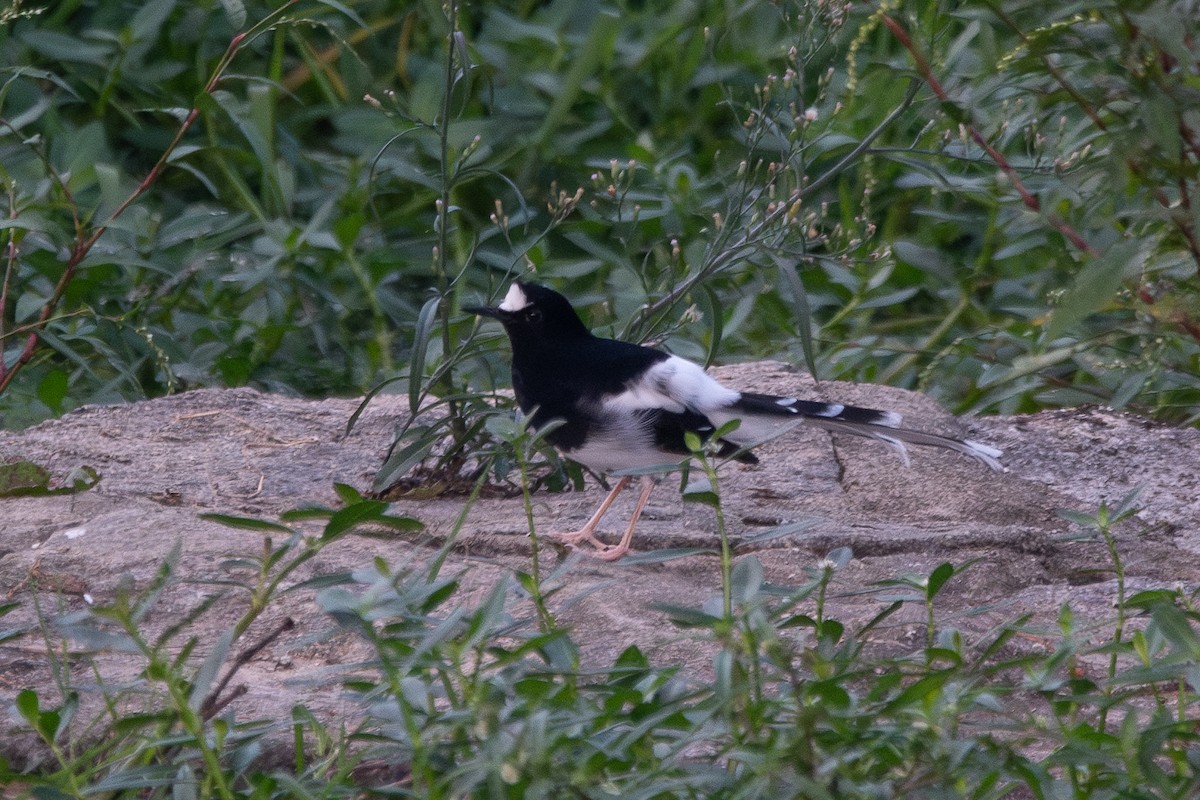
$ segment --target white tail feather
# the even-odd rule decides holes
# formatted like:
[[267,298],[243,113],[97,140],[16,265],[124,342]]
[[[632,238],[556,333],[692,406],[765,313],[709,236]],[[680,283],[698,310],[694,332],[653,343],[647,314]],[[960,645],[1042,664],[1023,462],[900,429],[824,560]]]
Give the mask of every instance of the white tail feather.
[[994,471],[1001,472],[1007,471],[998,460],[1003,455],[1001,450],[973,441],[957,439],[905,428],[880,426],[814,417],[810,417],[805,420],[811,425],[836,432],[842,432],[882,441],[897,451],[906,465],[908,464],[906,443],[952,450],[978,460]]

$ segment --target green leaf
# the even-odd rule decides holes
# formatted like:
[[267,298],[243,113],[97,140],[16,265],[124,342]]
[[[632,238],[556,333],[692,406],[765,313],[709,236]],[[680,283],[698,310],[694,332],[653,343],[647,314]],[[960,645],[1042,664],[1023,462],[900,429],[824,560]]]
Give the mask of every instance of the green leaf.
[[651,665],[649,660],[641,650],[635,645],[629,645],[626,649],[622,651],[614,662],[614,667],[620,668],[639,669],[649,669]]
[[179,768],[174,778],[171,789],[172,793],[171,800],[199,800],[199,783],[190,764],[185,762]]
[[231,26],[236,30],[240,30],[246,25],[247,15],[245,5],[241,0],[220,0],[222,8]]
[[304,506],[288,510],[280,513],[279,518],[281,522],[286,523],[321,519],[326,521],[332,516],[334,509],[317,505]]
[[720,505],[720,498],[718,494],[714,492],[709,488],[694,488],[690,484],[683,494],[682,497],[685,502],[693,502],[703,504],[715,508]]
[[542,147],[562,124],[564,118],[574,106],[584,86],[585,81],[592,80],[601,61],[611,55],[622,18],[611,9],[604,9],[593,15],[592,24],[586,35],[585,40],[575,52],[575,57],[570,60],[568,71],[554,83],[554,100],[542,119],[542,125],[534,138]]
[[952,676],[957,674],[957,670],[944,670],[928,674],[914,682],[901,692],[885,706],[884,711],[889,714],[896,713],[904,708],[920,704],[929,696],[939,691]]
[[382,381],[370,389],[356,408],[347,422],[343,435],[348,437],[353,430],[357,422],[366,409],[371,400],[379,393],[388,386],[394,383],[407,379],[406,376],[397,376]]
[[62,414],[62,403],[67,395],[67,373],[62,369],[54,369],[43,375],[41,380],[37,382],[37,398],[56,414]]
[[616,563],[620,565],[643,565],[664,563],[683,558],[698,555],[717,555],[718,551],[711,548],[664,548],[625,556]]
[[0,464],[0,497],[10,497],[30,493],[39,489],[48,491],[51,475],[48,469],[30,461],[23,460],[10,463]]
[[803,519],[784,524],[761,531],[751,535],[743,536],[736,544],[736,549],[746,549],[752,547],[758,547],[765,543],[781,538],[785,538],[809,529],[817,525],[821,521],[817,519]]
[[24,719],[36,728],[39,717],[39,701],[37,693],[34,690],[26,689],[19,692],[16,698],[16,707],[18,711]]
[[375,475],[372,485],[372,490],[378,492],[386,490],[396,483],[415,466],[423,460],[437,443],[437,435],[425,435],[391,455]]
[[1181,651],[1186,658],[1193,661],[1200,660],[1200,636],[1196,628],[1196,620],[1173,604],[1161,603],[1154,606],[1150,612],[1153,622],[1164,638]]
[[1151,589],[1134,593],[1126,599],[1126,607],[1133,609],[1152,609],[1156,606],[1164,603],[1174,605],[1178,595],[1175,591],[1164,589]]
[[261,519],[222,514],[208,513],[199,515],[201,519],[214,522],[228,527],[259,531],[278,532],[293,534],[292,530],[286,526],[275,522]]
[[419,314],[414,334],[414,341],[409,369],[409,384],[408,389],[410,413],[416,415],[420,409],[420,401],[424,384],[424,364],[429,343],[437,318],[437,314],[441,301],[441,297],[435,296],[426,301]]
[[388,507],[387,503],[380,501],[364,500],[334,512],[326,526],[323,534],[323,538],[330,538],[341,534],[362,523],[381,519]]
[[822,705],[841,710],[849,709],[852,701],[849,693],[841,684],[839,680],[822,680],[810,681],[803,687],[806,694],[819,700]]
[[84,63],[100,66],[105,64],[113,50],[113,43],[107,42],[101,43],[85,41],[77,37],[45,29],[27,27],[20,37],[34,50],[51,59],[71,63]]
[[651,603],[649,608],[666,614],[678,626],[688,628],[695,627],[708,628],[719,622],[722,619],[695,608],[671,604]]
[[214,688],[219,672],[227,657],[233,641],[234,628],[226,628],[216,637],[209,652],[194,675],[189,692],[188,705],[193,710],[199,710],[202,703]]
[[840,641],[844,634],[844,626],[840,621],[833,619],[824,619],[816,628],[816,633],[821,637],[834,642]]
[[138,8],[130,21],[130,37],[134,42],[152,41],[160,35],[164,24],[177,5],[177,0],[150,0]]
[[793,314],[796,320],[796,328],[805,362],[810,375],[816,378],[818,374],[815,356],[812,313],[807,293],[797,266],[777,256],[776,262],[782,285],[792,302]]
[[935,597],[947,581],[953,576],[955,571],[953,565],[948,562],[944,562],[936,567],[930,575],[926,587],[926,599],[931,600]]
[[1044,353],[1028,354],[1013,358],[1011,366],[987,371],[979,380],[978,384],[981,388],[997,385],[1040,372],[1068,360],[1078,353],[1088,349],[1086,345],[1078,343],[1068,346],[1055,348]]
[[756,556],[748,556],[738,560],[733,567],[730,579],[733,598],[740,603],[749,603],[759,595],[764,581],[764,573],[761,561]]
[[700,285],[698,294],[704,304],[704,319],[709,322],[708,341],[704,362],[706,367],[711,365],[716,358],[723,339],[725,316],[724,306],[715,291],[708,286]]
[[340,483],[334,483],[334,490],[338,497],[344,504],[349,505],[363,500],[361,493],[356,489],[348,484]]
[[1061,508],[1055,510],[1056,515],[1064,519],[1072,522],[1084,528],[1093,529],[1099,525],[1096,516],[1076,511],[1069,509]]
[[1068,291],[1064,294],[1046,327],[1045,338],[1048,343],[1054,341],[1090,314],[1100,309],[1114,298],[1121,289],[1125,278],[1139,275],[1143,266],[1143,258],[1139,257],[1139,251],[1143,244],[1141,240],[1131,239],[1116,243],[1102,254],[1085,262]]

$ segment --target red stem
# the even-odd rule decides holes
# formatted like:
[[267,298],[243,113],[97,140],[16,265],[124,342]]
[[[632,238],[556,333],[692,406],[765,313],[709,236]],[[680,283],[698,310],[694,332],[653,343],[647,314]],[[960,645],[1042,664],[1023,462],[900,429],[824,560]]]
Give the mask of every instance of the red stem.
[[[156,163],[130,195],[113,211],[105,222],[88,233],[79,224],[78,212],[70,193],[66,195],[76,222],[76,239],[65,267],[51,295],[43,305],[20,354],[11,366],[4,364],[3,350],[0,350],[0,395],[9,386],[20,368],[30,362],[40,337],[37,331],[47,324],[84,258],[112,223],[158,180],[164,170],[170,156],[199,116],[199,106],[194,106],[181,124],[174,137]],[[204,88],[203,94],[212,94],[246,38],[246,32],[235,34]],[[6,307],[6,297],[0,296],[0,310]],[[15,244],[10,243],[10,257],[12,257]],[[65,185],[59,180],[55,181],[65,190]]]
[[[973,141],[985,151],[1010,181],[1024,204],[1033,211],[1042,213],[1040,201],[1028,189],[1004,156],[987,140],[971,122],[967,121],[964,126]],[[930,64],[914,43],[903,26],[890,16],[884,13],[882,20],[894,36],[910,53],[922,78],[941,102],[953,105],[949,95],[933,73]],[[1091,256],[1099,255],[1098,251],[1071,225],[1054,213],[1048,213],[1045,218],[1077,248]]]

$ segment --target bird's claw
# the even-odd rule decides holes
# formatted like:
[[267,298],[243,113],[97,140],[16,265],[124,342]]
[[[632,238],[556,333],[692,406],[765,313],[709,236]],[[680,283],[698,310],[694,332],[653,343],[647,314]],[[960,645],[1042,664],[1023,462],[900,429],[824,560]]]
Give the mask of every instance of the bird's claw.
[[585,550],[584,542],[591,546],[590,556],[605,561],[614,561],[629,553],[629,548],[605,543],[589,531],[582,530],[565,533],[547,533],[546,538],[568,550],[577,551]]
[[606,545],[603,549],[599,549],[591,555],[595,558],[605,561],[616,561],[629,553],[628,548],[623,548],[619,546],[611,545]]

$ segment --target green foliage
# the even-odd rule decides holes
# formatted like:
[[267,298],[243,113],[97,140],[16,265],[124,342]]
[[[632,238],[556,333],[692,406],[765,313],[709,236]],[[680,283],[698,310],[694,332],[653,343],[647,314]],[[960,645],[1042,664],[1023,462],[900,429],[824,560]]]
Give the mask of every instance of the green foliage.
[[39,464],[25,460],[0,461],[0,498],[20,496],[40,496],[77,493],[93,488],[100,480],[100,474],[91,467],[83,466],[74,469],[62,481],[56,481],[50,470]]
[[1197,40],[1173,2],[1097,0],[1052,10],[1021,0],[954,6],[921,0],[886,5],[745,0],[721,4],[507,3],[397,6],[377,0],[345,5],[304,0],[272,10],[258,3],[191,4],[149,0],[132,9],[109,2],[13,5],[0,27],[0,173],[5,195],[0,413],[11,428],[87,403],[150,396],[198,385],[242,385],[309,394],[363,391],[393,377],[408,383],[413,401],[445,404],[454,446],[438,453],[452,467],[477,436],[478,390],[503,379],[493,334],[482,340],[456,310],[529,269],[568,292],[603,330],[656,341],[703,360],[771,355],[812,362],[820,375],[925,388],[959,411],[1022,411],[1089,400],[1129,406],[1173,420],[1193,420],[1200,390],[1196,212],[1197,125],[1192,74]]
[[[214,592],[160,635],[145,634],[146,621],[177,578],[174,553],[148,585],[121,593],[113,604],[77,613],[43,610],[41,632],[50,657],[85,661],[116,651],[145,662],[138,678],[123,686],[100,685],[106,709],[98,720],[85,719],[69,668],[55,670],[63,682],[56,692],[22,691],[15,710],[54,756],[37,771],[18,776],[0,764],[0,781],[31,797],[205,797],[238,798],[386,796],[421,798],[565,797],[743,798],[782,797],[1187,797],[1200,790],[1194,717],[1200,703],[1194,667],[1200,655],[1200,616],[1195,595],[1167,589],[1117,595],[1118,617],[1110,640],[1063,608],[1057,633],[1022,617],[972,637],[946,624],[935,610],[965,567],[948,564],[867,587],[880,601],[874,617],[852,625],[831,615],[832,600],[865,591],[840,579],[853,554],[839,547],[789,585],[768,583],[757,555],[739,556],[722,575],[720,591],[700,605],[653,609],[711,661],[701,669],[657,662],[630,645],[607,666],[581,667],[580,645],[556,615],[573,605],[572,558],[548,574],[518,572],[469,595],[435,564],[395,568],[380,558],[356,571],[292,583],[294,570],[345,533],[381,525],[408,531],[414,525],[342,486],[343,508],[292,511],[285,521],[320,520],[324,533],[265,544],[261,554],[227,560]],[[342,685],[361,705],[363,719],[350,729],[336,730],[299,705],[283,723],[296,747],[293,769],[272,768],[260,760],[266,736],[280,737],[280,724],[239,722],[227,707],[237,669],[287,627],[285,623],[246,643],[246,633],[283,593],[310,588],[332,632],[358,639],[371,655],[344,668]],[[189,628],[225,594],[249,598],[243,617],[217,641],[199,641]],[[1070,514],[1087,532],[1106,535],[1134,511],[1129,499],[1094,515]],[[894,635],[905,604],[928,611],[928,639]],[[291,532],[287,523],[232,517],[221,522],[271,534]],[[1124,625],[1135,612],[1144,619],[1131,631]],[[0,638],[36,634],[8,630]]]
[[[177,572],[178,544],[144,587],[124,580],[112,602],[73,612],[42,608],[38,586],[31,586],[42,624],[39,631],[0,630],[0,640],[40,634],[56,678],[58,699],[27,688],[16,695],[16,710],[44,744],[52,759],[37,775],[20,776],[35,797],[134,796],[243,797],[286,796],[285,787],[299,784],[315,788],[337,774],[347,756],[334,745],[333,735],[304,708],[294,709],[294,727],[305,747],[296,774],[280,779],[254,771],[265,737],[278,729],[271,721],[240,722],[227,708],[242,690],[230,682],[254,656],[295,623],[286,616],[263,633],[264,614],[277,603],[281,594],[304,586],[292,577],[297,570],[350,531],[381,529],[408,533],[422,527],[418,521],[389,514],[386,504],[358,497],[347,487],[338,488],[345,505],[338,509],[309,507],[284,515],[284,522],[323,521],[319,535],[307,535],[276,521],[214,515],[214,521],[266,534],[260,553],[224,560],[220,577],[209,581],[215,589],[182,615],[159,608],[163,595],[190,579]],[[98,676],[104,667],[94,662],[116,652],[139,665],[135,679],[118,685],[101,683],[102,710],[91,720],[80,715],[80,689],[72,683],[73,669],[85,664]],[[242,611],[215,641],[201,641],[192,627],[221,603],[237,603]],[[170,620],[165,630],[149,634],[148,621],[153,613]],[[19,778],[0,769],[0,786]],[[0,616],[12,611],[16,603],[0,606]],[[283,534],[282,544],[271,540]],[[260,632],[249,642],[251,630]]]

